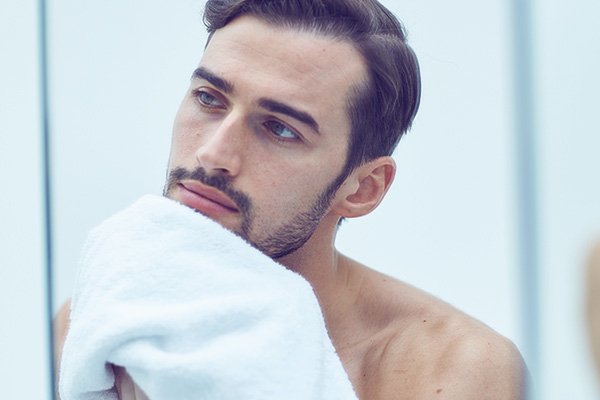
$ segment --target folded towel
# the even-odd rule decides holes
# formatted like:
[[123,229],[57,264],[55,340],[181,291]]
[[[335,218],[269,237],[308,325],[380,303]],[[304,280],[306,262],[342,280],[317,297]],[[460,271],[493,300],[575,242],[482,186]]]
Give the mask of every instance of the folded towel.
[[105,221],[91,232],[84,249],[72,299],[70,325],[62,356],[59,387],[62,400],[117,400],[112,364],[124,367],[136,383],[151,400],[250,399],[356,399],[352,386],[328,336],[319,304],[311,287],[302,277],[278,264],[220,225],[180,204],[160,196],[144,196],[130,207]]

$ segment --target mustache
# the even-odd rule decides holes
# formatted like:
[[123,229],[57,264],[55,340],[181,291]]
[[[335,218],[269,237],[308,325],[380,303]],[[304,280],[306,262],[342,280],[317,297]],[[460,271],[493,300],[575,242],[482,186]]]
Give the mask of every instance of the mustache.
[[233,188],[231,183],[231,179],[223,175],[208,175],[203,167],[198,167],[192,171],[182,167],[178,167],[171,170],[169,174],[166,187],[164,191],[163,195],[167,196],[176,185],[182,180],[194,180],[216,189],[222,192],[231,198],[243,215],[249,215],[252,207],[249,196],[244,193]]

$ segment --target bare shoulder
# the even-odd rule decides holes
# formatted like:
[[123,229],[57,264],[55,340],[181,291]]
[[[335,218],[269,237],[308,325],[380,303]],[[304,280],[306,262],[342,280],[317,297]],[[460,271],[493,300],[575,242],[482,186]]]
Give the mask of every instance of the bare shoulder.
[[520,354],[512,342],[472,318],[460,314],[431,312],[424,316],[420,327],[399,331],[391,337],[389,346],[381,359],[383,368],[382,375],[386,380],[380,383],[391,393],[401,389],[397,376],[398,366],[406,365],[406,360],[412,360],[418,367],[411,372],[407,372],[406,376],[412,376],[413,388],[413,399],[430,399],[434,394],[444,399],[479,400],[483,399],[514,400],[525,398],[525,382],[526,370]]
[[377,293],[376,297],[371,299],[372,306],[386,311],[386,332],[381,343],[377,344],[379,350],[371,352],[378,355],[369,361],[370,370],[376,371],[367,391],[371,399],[424,399],[497,400],[525,399],[525,388],[526,368],[519,352],[511,341],[497,333],[487,326],[435,297],[398,280],[370,270],[368,279],[373,287],[370,293]]

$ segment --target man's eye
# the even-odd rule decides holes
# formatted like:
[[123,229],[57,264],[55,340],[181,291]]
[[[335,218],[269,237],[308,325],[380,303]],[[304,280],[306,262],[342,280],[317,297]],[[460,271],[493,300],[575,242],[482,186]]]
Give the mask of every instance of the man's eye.
[[299,135],[285,125],[279,122],[275,121],[269,121],[264,124],[273,134],[279,138],[286,139],[298,139]]
[[202,105],[209,107],[221,107],[222,105],[221,103],[216,97],[205,91],[200,91],[195,92],[195,96]]

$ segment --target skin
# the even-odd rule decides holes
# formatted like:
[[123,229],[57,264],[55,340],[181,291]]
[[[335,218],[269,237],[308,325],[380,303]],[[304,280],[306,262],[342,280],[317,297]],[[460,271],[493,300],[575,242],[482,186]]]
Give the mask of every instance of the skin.
[[597,376],[600,378],[600,241],[592,250],[588,261],[587,270],[587,276],[586,305],[588,334],[596,367]]
[[[209,175],[225,175],[232,187],[248,196],[253,205],[253,214],[244,238],[260,247],[265,240],[290,224],[300,213],[310,211],[316,200],[343,170],[351,123],[346,113],[346,101],[352,87],[365,80],[365,63],[351,44],[310,33],[272,26],[244,15],[215,33],[199,65],[234,85],[228,94],[205,79],[193,79],[175,119],[169,169],[181,167],[191,170],[201,165]],[[511,342],[447,304],[407,284],[382,274],[343,255],[335,249],[335,235],[340,217],[354,218],[370,213],[382,200],[393,180],[396,166],[391,157],[380,157],[356,168],[340,186],[309,239],[298,250],[278,259],[280,263],[304,276],[312,285],[320,303],[331,338],[360,399],[523,399],[525,370],[520,355]],[[309,113],[320,126],[318,135],[309,125],[287,115],[267,110],[259,105],[261,97],[273,99]],[[243,213],[208,208],[205,213],[226,227],[242,235]],[[145,399],[124,370],[117,370],[117,385],[122,399]],[[68,326],[68,303],[56,317],[57,351],[61,348]],[[181,188],[176,186],[167,194],[177,200],[186,201]],[[273,120],[286,126],[273,125]]]

